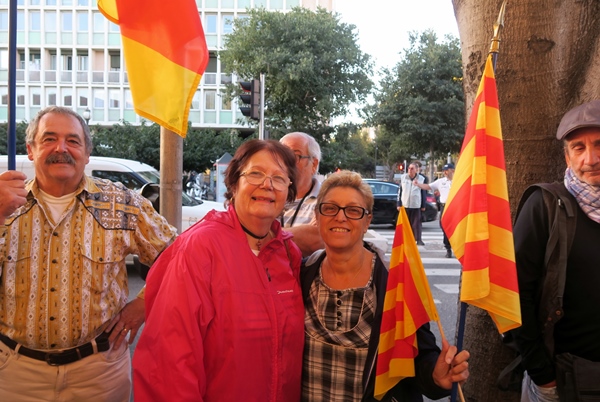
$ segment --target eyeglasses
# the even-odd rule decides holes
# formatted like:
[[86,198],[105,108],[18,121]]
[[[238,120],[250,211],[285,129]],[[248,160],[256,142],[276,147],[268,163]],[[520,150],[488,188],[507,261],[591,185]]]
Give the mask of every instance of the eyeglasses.
[[282,191],[288,188],[291,182],[287,177],[277,175],[271,176],[267,176],[264,172],[258,171],[251,171],[247,172],[242,172],[239,176],[244,176],[249,184],[259,186],[263,184],[268,177],[271,181],[271,184],[275,190]]
[[298,164],[302,159],[310,159],[313,157],[309,155],[305,155],[295,154],[295,156]]
[[320,203],[319,206],[319,211],[322,215],[327,216],[336,216],[340,210],[343,210],[345,216],[349,219],[355,220],[359,220],[363,218],[366,213],[367,216],[370,212],[364,208],[356,206],[351,206],[341,207],[335,204],[331,203]]

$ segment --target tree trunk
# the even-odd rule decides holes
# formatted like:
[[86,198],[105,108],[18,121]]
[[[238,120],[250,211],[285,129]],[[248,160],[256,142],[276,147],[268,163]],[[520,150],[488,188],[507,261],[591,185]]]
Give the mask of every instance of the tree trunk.
[[[565,1],[522,0],[508,2],[505,16],[496,68],[496,75],[505,152],[509,197],[513,217],[521,194],[532,183],[562,180],[565,167],[562,144],[555,139],[556,129],[563,114],[569,109],[581,103],[600,97],[600,2],[596,0]],[[470,367],[471,377],[463,389],[467,400],[492,402],[519,400],[516,393],[509,394],[499,391],[495,385],[496,373],[510,361],[510,353],[505,354],[497,332],[485,312],[469,306],[463,347],[471,352]],[[461,39],[466,110],[466,117],[469,117],[493,34],[493,25],[496,20],[503,0],[452,0]]]

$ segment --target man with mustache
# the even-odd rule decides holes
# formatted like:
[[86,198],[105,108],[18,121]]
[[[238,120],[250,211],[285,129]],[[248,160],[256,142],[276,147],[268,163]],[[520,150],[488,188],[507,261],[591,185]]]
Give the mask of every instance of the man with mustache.
[[67,108],[53,106],[40,111],[27,128],[26,140],[29,159],[34,162],[35,178],[26,183],[22,172],[10,171],[0,174],[0,400],[129,401],[131,389],[131,366],[127,338],[132,342],[144,320],[144,289],[129,303],[125,256],[136,253],[144,264],[150,265],[173,240],[177,232],[153,208],[148,200],[118,183],[86,176],[84,170],[93,147],[88,126],[78,114]]
[[557,129],[557,139],[562,141],[567,166],[562,183],[542,184],[530,187],[524,194],[514,227],[514,237],[521,306],[522,326],[512,332],[522,358],[522,364],[526,371],[523,385],[521,401],[570,401],[597,400],[600,393],[600,322],[597,318],[600,301],[600,255],[596,250],[600,242],[600,100],[594,100],[573,108],[564,115]]

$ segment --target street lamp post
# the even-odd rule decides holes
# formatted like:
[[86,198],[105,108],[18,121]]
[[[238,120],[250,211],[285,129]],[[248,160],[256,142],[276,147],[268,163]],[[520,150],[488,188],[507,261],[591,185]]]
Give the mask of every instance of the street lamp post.
[[83,117],[86,122],[86,126],[87,124],[89,127],[89,122],[91,118],[91,112],[89,108],[90,107],[86,107],[86,108],[83,113]]

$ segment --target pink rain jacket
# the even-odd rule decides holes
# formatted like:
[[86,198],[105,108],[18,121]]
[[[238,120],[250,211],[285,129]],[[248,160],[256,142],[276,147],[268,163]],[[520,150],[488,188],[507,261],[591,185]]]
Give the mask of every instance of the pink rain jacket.
[[[299,401],[304,333],[304,311],[298,279],[301,254],[288,233],[281,231],[279,223],[275,221],[272,227],[276,237],[262,246],[258,258],[251,250],[232,206],[225,212],[211,211],[203,220],[179,236],[173,245],[167,248],[152,267],[148,276],[145,295],[146,307],[146,323],[133,356],[135,401]],[[284,240],[288,247],[293,262],[289,262]]]

